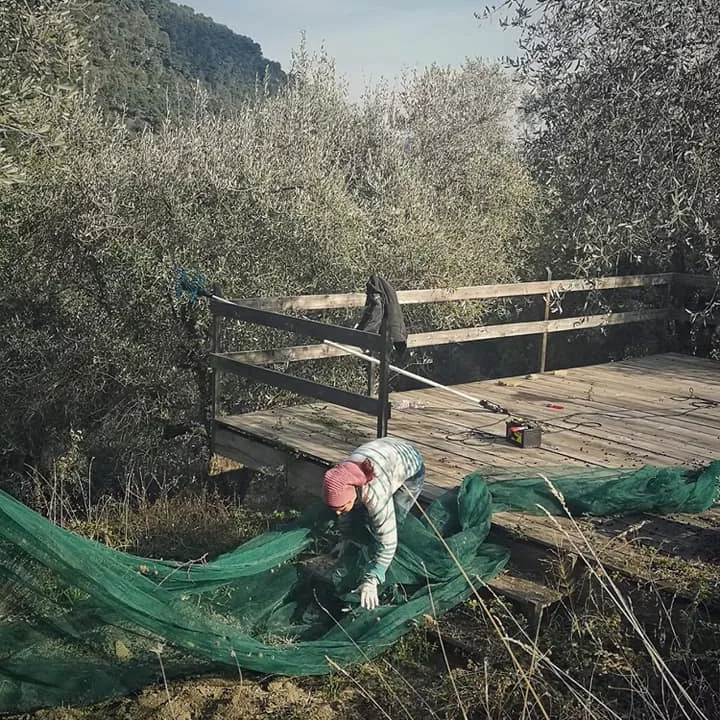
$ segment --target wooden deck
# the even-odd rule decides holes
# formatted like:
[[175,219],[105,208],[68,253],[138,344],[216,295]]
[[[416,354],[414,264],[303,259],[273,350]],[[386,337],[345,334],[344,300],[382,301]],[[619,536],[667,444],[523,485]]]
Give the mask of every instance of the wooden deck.
[[[543,431],[542,447],[520,449],[504,440],[505,416],[494,414],[439,389],[430,388],[391,394],[392,411],[388,434],[413,441],[422,452],[427,466],[428,495],[458,484],[467,472],[478,469],[497,479],[544,469],[575,468],[581,466],[638,467],[644,464],[696,466],[720,456],[720,362],[676,354],[666,354],[528,376],[477,382],[454,387],[474,396],[495,401],[517,415],[542,422]],[[375,437],[375,418],[333,405],[315,403],[216,419],[215,450],[254,468],[288,466],[288,479],[309,492],[318,492],[324,468],[345,458],[356,446]]]
[[[720,362],[676,354],[664,354],[606,364],[456,386],[467,393],[499,403],[515,415],[541,421],[543,428],[542,448],[524,449],[508,444],[504,437],[506,416],[496,415],[437,388],[393,393],[389,435],[413,441],[422,452],[427,468],[426,500],[459,483],[469,471],[480,469],[493,481],[540,472],[566,469],[570,474],[583,467],[630,468],[649,464],[663,466],[698,466],[720,457]],[[255,468],[284,466],[290,484],[310,493],[319,494],[323,470],[347,456],[358,445],[375,437],[375,418],[337,406],[317,403],[215,419],[215,452]],[[688,560],[714,563],[720,552],[720,511],[712,510],[700,515],[669,518],[629,518],[613,525],[601,520],[586,530],[604,551],[603,556],[608,568],[646,579],[642,558],[648,548]],[[574,531],[570,524],[503,512],[493,517],[494,532],[503,542],[522,543],[522,550],[512,553],[517,582],[526,583],[529,577],[546,584],[549,578],[538,576],[539,556],[571,552]],[[521,589],[506,577],[496,584],[498,590],[521,599],[539,591],[537,585]],[[556,598],[552,592],[535,603],[540,609]],[[642,534],[628,529],[643,526]]]

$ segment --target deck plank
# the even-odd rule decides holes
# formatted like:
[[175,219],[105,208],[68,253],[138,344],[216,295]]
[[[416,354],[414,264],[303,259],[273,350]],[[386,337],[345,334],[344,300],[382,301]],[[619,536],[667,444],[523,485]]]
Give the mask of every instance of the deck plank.
[[[674,354],[665,354],[541,374],[467,383],[453,387],[478,398],[491,400],[510,409],[515,415],[539,421],[543,428],[542,448],[517,448],[504,441],[506,415],[495,414],[435,387],[391,393],[393,407],[388,434],[413,441],[423,454],[428,471],[424,500],[430,500],[457,484],[472,470],[481,470],[490,482],[543,474],[572,477],[591,467],[594,474],[614,475],[617,468],[635,468],[645,464],[695,467],[720,457],[720,362]],[[510,541],[515,564],[542,552],[557,557],[574,550],[589,538],[607,567],[642,579],[650,579],[647,550],[655,549],[670,556],[715,563],[719,543],[713,540],[720,527],[720,507],[701,514],[602,519],[595,527],[584,525],[585,538],[577,535],[577,527],[566,519],[531,516],[520,513],[500,513],[493,515],[493,532]],[[247,463],[256,452],[258,467],[285,460],[289,473],[303,474],[304,487],[319,488],[324,468],[345,458],[354,448],[376,436],[376,418],[336,406],[317,402],[215,419],[216,427],[222,428],[222,451],[232,453],[233,437],[237,438],[237,459]],[[630,542],[625,538],[633,522],[644,530]],[[528,600],[533,600],[531,590],[521,590]]]
[[[389,434],[416,442],[425,457],[428,468],[443,488],[458,482],[471,468],[502,472],[562,466],[638,467],[643,464],[695,466],[720,454],[720,404],[695,407],[693,401],[720,391],[720,362],[671,354],[570,369],[560,372],[462,384],[454,387],[476,397],[495,401],[522,416],[542,422],[544,429],[542,448],[518,449],[504,441],[504,415],[495,415],[437,388],[391,393],[394,409],[389,425]],[[336,463],[356,446],[375,437],[375,420],[363,414],[328,404],[310,404],[222,418],[224,425],[310,457]],[[692,379],[694,396],[688,394],[688,379]],[[562,406],[561,411],[547,407],[551,402]]]
[[[699,452],[705,452],[703,443],[696,443],[697,447],[688,448],[686,443],[679,440],[669,444],[657,441],[664,428],[659,422],[654,428],[651,424],[637,426],[634,418],[630,417],[616,421],[606,417],[604,424],[613,426],[597,432],[579,427],[581,423],[562,425],[562,418],[578,413],[597,414],[599,409],[563,399],[564,410],[557,411],[547,407],[548,399],[556,396],[539,392],[532,384],[536,380],[526,380],[527,385],[512,387],[500,387],[493,398],[509,407],[522,408],[524,416],[552,425],[552,431],[544,436],[543,448],[560,456],[591,464],[631,466],[646,463],[676,464],[694,460]],[[442,398],[435,396],[432,400],[439,405],[446,405],[448,412],[452,409],[453,398],[447,394]],[[627,413],[619,404],[602,411],[609,413]],[[497,421],[496,432],[504,431],[504,416]],[[695,441],[692,433],[686,430],[685,441]],[[637,436],[633,440],[627,437],[633,433]],[[523,454],[531,456],[529,450],[523,450]],[[518,452],[511,448],[510,452]]]

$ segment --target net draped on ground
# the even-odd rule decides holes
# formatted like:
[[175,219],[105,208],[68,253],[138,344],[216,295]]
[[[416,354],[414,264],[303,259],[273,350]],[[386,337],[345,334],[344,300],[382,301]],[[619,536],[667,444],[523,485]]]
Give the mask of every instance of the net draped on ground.
[[572,514],[612,515],[645,512],[697,512],[709,508],[717,499],[720,461],[699,469],[646,467],[639,470],[575,469],[550,475],[552,487],[538,474],[490,483],[477,471],[427,507],[427,519],[410,515],[400,530],[398,551],[381,589],[382,606],[376,611],[362,611],[353,592],[361,575],[368,540],[361,515],[353,526],[356,541],[343,556],[340,574],[315,563],[335,540],[332,514],[319,504],[290,524],[257,537],[207,564],[165,562],[128,555],[61,529],[6,494],[0,492],[0,569],[3,591],[0,600],[0,712],[17,712],[63,704],[84,704],[132,692],[163,677],[174,678],[222,671],[242,674],[243,670],[296,676],[324,674],[365,661],[381,653],[424,618],[449,610],[472,594],[466,576],[479,586],[500,572],[509,558],[507,549],[486,542],[493,511],[564,514],[556,489]]

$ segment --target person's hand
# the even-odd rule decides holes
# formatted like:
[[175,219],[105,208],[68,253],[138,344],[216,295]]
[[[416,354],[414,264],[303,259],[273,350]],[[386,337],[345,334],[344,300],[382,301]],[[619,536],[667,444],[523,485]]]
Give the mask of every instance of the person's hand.
[[378,581],[377,577],[373,576],[370,576],[359,586],[360,600],[361,607],[367,610],[375,610],[379,605],[379,601],[377,589]]

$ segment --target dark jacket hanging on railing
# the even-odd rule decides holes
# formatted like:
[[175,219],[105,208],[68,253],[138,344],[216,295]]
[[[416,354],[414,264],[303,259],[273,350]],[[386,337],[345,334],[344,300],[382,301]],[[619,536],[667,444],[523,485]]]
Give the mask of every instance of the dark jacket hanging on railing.
[[387,316],[390,338],[395,348],[398,352],[404,353],[407,348],[406,340],[408,335],[399,301],[395,290],[386,280],[378,275],[371,275],[367,282],[366,289],[366,301],[362,317],[357,325],[357,329],[376,333],[380,332],[383,315],[386,311]]

